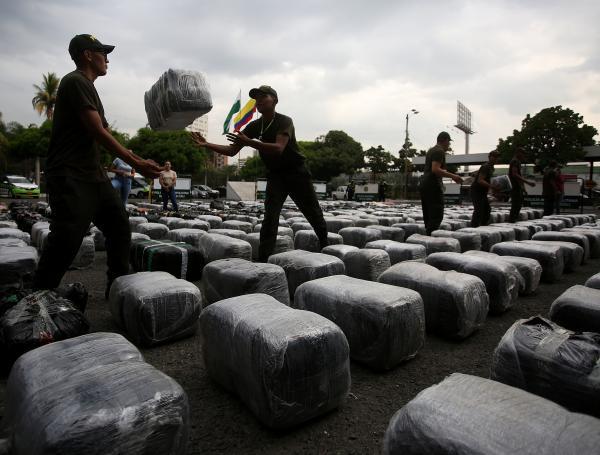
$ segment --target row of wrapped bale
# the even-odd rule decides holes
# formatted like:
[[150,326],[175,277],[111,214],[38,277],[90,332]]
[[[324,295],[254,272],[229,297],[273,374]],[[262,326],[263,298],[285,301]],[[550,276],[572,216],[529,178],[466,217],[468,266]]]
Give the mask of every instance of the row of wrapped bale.
[[583,414],[573,413],[551,401],[520,389],[495,381],[474,376],[456,373],[441,382],[422,391],[392,417],[384,437],[383,454],[424,454],[428,453],[477,454],[536,454],[597,453],[600,446],[600,419]]
[[[600,230],[586,228],[577,226],[572,228],[565,228],[559,232],[574,233],[583,235],[587,238],[589,246],[589,258],[595,259],[600,257]],[[584,246],[580,244],[580,246]]]
[[588,287],[586,282],[586,286],[576,285],[569,288],[553,301],[550,307],[549,316],[552,321],[567,329],[575,331],[587,331],[600,333],[600,290],[592,287]]
[[220,301],[208,306],[200,316],[203,358],[209,376],[216,382],[239,397],[261,422],[271,428],[288,428],[325,413],[343,404],[348,394],[350,386],[349,346],[345,335],[336,324],[315,313],[291,308],[265,294],[249,294]]
[[202,290],[207,305],[222,300],[248,294],[264,294],[269,295],[285,305],[290,305],[290,298],[287,279],[284,269],[278,265],[267,263],[254,263],[244,259],[232,258],[213,261],[204,266],[202,280]]
[[549,399],[573,411],[600,416],[600,334],[591,332],[575,332],[567,330],[544,318],[538,316],[516,321],[503,337],[494,352],[491,370],[491,378],[511,386],[516,387]]
[[186,393],[177,382],[145,362],[140,352],[120,335],[112,333],[93,333],[44,346],[22,355],[15,364],[8,378],[3,433],[7,435],[10,451],[16,455],[30,455],[56,453],[82,454],[97,453],[125,453],[132,454],[155,453],[176,455],[186,453],[189,428],[189,406]]
[[444,230],[436,230],[431,233],[431,237],[447,238],[451,238],[455,239],[459,242],[460,252],[464,252],[472,250],[481,250],[482,244],[481,235],[478,233],[456,231]]
[[515,266],[506,262],[492,262],[487,259],[473,255],[449,252],[443,253],[435,253],[426,257],[426,263],[435,267],[440,270],[453,270],[475,276],[479,278],[484,282],[489,298],[489,310],[491,314],[499,314],[511,308],[516,301],[519,290],[519,281],[520,275]]
[[537,240],[532,240],[522,241],[522,243],[529,244],[539,245],[544,247],[549,246],[558,246],[560,251],[563,255],[564,269],[565,272],[574,272],[584,261],[585,256],[583,247],[571,242],[544,240],[535,239]]
[[151,346],[193,335],[197,328],[197,322],[203,305],[200,291],[194,284],[182,279],[178,279],[166,272],[141,272],[116,278],[111,287],[109,297],[109,307],[113,318],[119,327],[123,329],[134,343],[147,346]]
[[583,249],[582,259],[580,263],[583,263],[590,258],[590,247],[588,238],[584,235],[576,232],[549,231],[547,232],[540,232],[533,235],[531,240],[538,241],[556,241],[566,243],[574,243]]
[[31,242],[31,235],[17,228],[3,227],[5,228],[0,228],[0,239],[11,238],[15,238],[24,241],[28,246]]
[[422,297],[416,292],[405,288],[340,275],[336,275],[305,282],[297,288],[293,302],[293,307],[314,312],[323,316],[341,328],[347,338],[350,350],[350,357],[355,360],[377,370],[386,370],[414,357],[424,344],[425,320]]
[[451,271],[443,271],[424,263],[408,261],[394,265],[380,275],[378,281],[383,283],[413,290],[417,292],[423,300],[425,313],[425,325],[428,332],[455,339],[465,339],[484,324],[489,308],[489,299],[484,282],[479,278],[473,275]]
[[23,290],[10,290],[3,293],[0,299],[0,352],[2,367],[8,367],[22,354],[45,344],[74,337],[87,333],[89,329],[89,323],[83,314],[87,301],[87,292],[81,284],[61,287],[55,290],[44,290],[35,292]]
[[[294,249],[299,250],[303,250],[311,252],[321,252],[321,246],[317,234],[311,229],[309,230],[299,230],[295,232],[293,243]],[[342,236],[335,233],[328,232],[327,239],[329,245],[338,245],[344,243]]]
[[554,245],[547,243],[531,243],[523,241],[514,241],[512,242],[503,242],[495,244],[489,252],[503,256],[514,256],[528,258],[536,260],[542,268],[542,273],[541,280],[549,283],[553,283],[559,280],[562,276],[565,268],[564,261],[564,253],[558,245]]
[[390,261],[390,265],[393,265],[399,262],[410,260],[415,260],[424,261],[427,255],[425,246],[417,243],[404,243],[391,240],[377,240],[379,241],[370,242],[364,247],[367,249],[379,249],[383,250],[388,254]]

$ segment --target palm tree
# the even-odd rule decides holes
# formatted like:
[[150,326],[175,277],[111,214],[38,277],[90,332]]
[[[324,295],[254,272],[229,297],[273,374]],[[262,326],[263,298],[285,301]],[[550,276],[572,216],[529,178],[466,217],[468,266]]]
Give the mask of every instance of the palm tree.
[[[57,93],[60,80],[55,73],[50,72],[42,76],[44,77],[41,86],[34,84],[33,86],[36,91],[35,95],[32,100],[33,108],[41,115],[45,112],[47,119],[52,121],[54,109],[56,101]],[[36,183],[40,185],[40,160],[38,155],[36,158],[35,169]]]

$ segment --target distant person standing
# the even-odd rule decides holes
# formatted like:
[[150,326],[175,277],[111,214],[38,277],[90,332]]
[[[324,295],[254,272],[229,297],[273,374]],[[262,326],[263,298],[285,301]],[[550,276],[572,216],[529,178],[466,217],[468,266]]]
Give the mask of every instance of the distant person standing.
[[425,161],[425,168],[420,187],[423,217],[427,235],[431,235],[433,231],[438,229],[443,219],[444,206],[442,178],[447,177],[459,184],[463,183],[461,177],[446,170],[446,153],[450,146],[451,138],[448,132],[440,132],[437,138],[437,144],[428,150]]
[[354,181],[350,181],[346,189],[346,199],[350,201],[354,200],[355,188],[355,183]]
[[473,205],[474,208],[471,223],[471,227],[488,226],[491,212],[491,207],[488,198],[488,193],[490,189],[497,190],[495,186],[490,183],[494,172],[494,166],[497,162],[499,157],[499,152],[495,150],[488,153],[488,162],[481,165],[470,188]]
[[385,202],[386,195],[387,183],[385,180],[382,180],[379,184],[378,190],[379,200],[381,202]]
[[120,158],[117,157],[112,163],[109,169],[109,172],[113,172],[114,176],[111,180],[112,186],[116,189],[120,196],[124,206],[127,204],[130,191],[131,191],[132,180],[135,175],[135,170],[128,164]]
[[548,165],[544,170],[543,175],[543,182],[544,216],[552,215],[554,212],[556,201],[558,195],[557,174],[556,170],[558,165],[555,160],[551,160]]
[[95,79],[108,73],[108,56],[115,46],[102,44],[96,37],[88,34],[80,34],[71,39],[68,51],[77,68],[62,78],[58,89],[45,174],[52,215],[49,234],[37,268],[34,283],[35,289],[49,289],[58,287],[63,276],[75,257],[92,221],[106,237],[107,275],[106,297],[114,279],[129,272],[129,251],[131,235],[127,214],[100,161],[100,145],[150,178],[158,177],[161,168],[154,161],[141,158],[121,145],[110,133],[102,104],[94,84]]
[[508,174],[511,185],[511,191],[510,195],[511,201],[511,208],[509,217],[509,221],[512,223],[518,221],[523,202],[524,194],[524,190],[523,183],[533,187],[535,186],[535,182],[527,180],[521,176],[521,165],[525,159],[525,151],[522,147],[518,147],[515,151],[515,153],[509,164],[509,170]]
[[556,169],[556,183],[558,192],[555,201],[555,210],[556,214],[560,214],[561,206],[562,201],[564,196],[564,183],[566,179],[561,170],[562,166],[558,165]]
[[177,179],[177,175],[175,171],[171,169],[171,165],[170,161],[165,161],[164,166],[164,170],[160,174],[159,178],[159,182],[161,186],[161,193],[163,205],[163,211],[167,211],[168,207],[168,201],[170,200],[173,206],[174,211],[178,212],[178,205],[177,205],[175,189]]

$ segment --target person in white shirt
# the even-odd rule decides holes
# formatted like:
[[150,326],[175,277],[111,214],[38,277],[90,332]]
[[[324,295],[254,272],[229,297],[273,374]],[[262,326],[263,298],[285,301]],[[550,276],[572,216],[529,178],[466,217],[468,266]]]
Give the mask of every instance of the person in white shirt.
[[177,173],[171,169],[171,164],[168,160],[164,164],[164,170],[160,174],[159,178],[159,182],[161,186],[161,192],[163,204],[163,210],[167,212],[168,206],[169,198],[173,206],[174,211],[178,212],[178,206],[176,200],[175,185],[176,187]]

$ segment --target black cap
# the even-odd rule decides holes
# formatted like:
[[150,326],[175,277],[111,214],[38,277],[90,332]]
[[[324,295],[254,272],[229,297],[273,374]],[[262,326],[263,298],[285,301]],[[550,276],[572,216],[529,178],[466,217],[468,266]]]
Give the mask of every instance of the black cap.
[[255,99],[260,94],[267,94],[272,95],[275,99],[279,99],[278,98],[277,92],[270,86],[266,85],[261,85],[260,87],[251,89],[249,93],[250,98]]
[[92,35],[88,34],[80,34],[73,37],[69,44],[69,53],[73,59],[82,52],[86,50],[100,51],[108,54],[114,50],[115,46],[111,45],[105,45],[100,42],[97,38]]
[[448,132],[442,131],[444,132],[440,132],[437,137],[437,142],[450,141],[452,140]]

